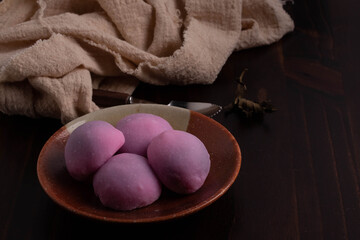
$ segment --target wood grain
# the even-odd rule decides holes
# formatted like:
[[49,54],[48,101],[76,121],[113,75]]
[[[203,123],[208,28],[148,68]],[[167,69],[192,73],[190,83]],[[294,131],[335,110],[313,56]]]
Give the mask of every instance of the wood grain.
[[244,119],[236,112],[223,112],[214,118],[234,135],[242,150],[242,166],[239,176],[227,193],[210,206],[193,215],[168,222],[147,224],[111,224],[90,220],[73,214],[61,208],[51,201],[40,187],[36,174],[37,157],[44,143],[61,125],[57,119],[30,119],[25,117],[0,115],[0,239],[96,239],[125,238],[140,239],[144,238],[169,239],[326,239],[344,239],[355,240],[360,239],[360,87],[360,29],[357,25],[360,19],[360,2],[355,0],[338,1],[332,0],[304,0],[285,7],[295,21],[295,30],[275,44],[232,53],[213,85],[167,86],[151,86],[147,84],[140,84],[133,96],[159,103],[166,103],[172,100],[199,101],[211,102],[225,106],[233,101],[236,84],[235,80],[245,68],[249,69],[244,78],[248,88],[246,97],[255,101],[263,92],[279,110],[274,113],[266,115],[262,122]]

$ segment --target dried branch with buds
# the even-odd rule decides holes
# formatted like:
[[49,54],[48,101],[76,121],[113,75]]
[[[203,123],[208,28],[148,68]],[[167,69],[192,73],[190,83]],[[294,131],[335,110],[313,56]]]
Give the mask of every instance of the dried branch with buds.
[[245,73],[248,69],[244,69],[240,76],[237,80],[237,87],[235,93],[235,99],[232,103],[225,107],[226,110],[231,111],[239,111],[248,119],[263,119],[265,113],[270,113],[276,111],[277,109],[273,107],[270,100],[266,99],[263,100],[258,102],[256,101],[252,101],[245,98],[245,93],[247,89],[246,85],[243,80]]

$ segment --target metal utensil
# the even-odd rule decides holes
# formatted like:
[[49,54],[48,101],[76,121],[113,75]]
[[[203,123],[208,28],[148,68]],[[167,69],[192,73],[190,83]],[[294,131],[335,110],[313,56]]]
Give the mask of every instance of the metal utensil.
[[[112,106],[125,104],[144,103],[155,103],[153,102],[142,99],[135,98],[128,94],[95,89],[93,91],[93,100],[98,106],[103,107],[108,107]],[[219,113],[222,109],[222,107],[218,105],[210,103],[202,102],[193,102],[175,101],[171,101],[167,106],[173,106],[186,108],[203,114],[207,116],[212,117]]]

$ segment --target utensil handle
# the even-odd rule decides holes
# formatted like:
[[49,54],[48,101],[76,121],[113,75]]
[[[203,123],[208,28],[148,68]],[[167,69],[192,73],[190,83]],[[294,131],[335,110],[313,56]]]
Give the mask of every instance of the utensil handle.
[[100,107],[107,107],[119,105],[128,104],[131,102],[131,95],[125,93],[115,92],[97,89],[93,89],[93,101]]

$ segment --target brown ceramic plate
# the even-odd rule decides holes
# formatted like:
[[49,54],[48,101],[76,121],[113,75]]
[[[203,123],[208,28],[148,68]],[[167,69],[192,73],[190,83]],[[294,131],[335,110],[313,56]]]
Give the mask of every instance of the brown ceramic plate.
[[[214,120],[203,115],[186,109],[154,104],[135,104],[118,106],[104,109],[88,114],[69,123],[57,131],[45,144],[39,156],[37,166],[38,177],[41,185],[47,194],[57,203],[63,207],[77,214],[96,219],[114,222],[132,223],[139,222],[151,222],[167,220],[191,214],[211,204],[225,193],[235,180],[240,169],[241,161],[240,150],[236,140],[226,128]],[[103,206],[94,194],[91,183],[78,182],[70,177],[65,167],[64,156],[64,147],[69,135],[75,128],[88,121],[95,120],[104,120],[114,125],[123,117],[129,114],[138,112],[151,113],[166,118],[175,129],[187,131],[197,136],[205,145],[210,153],[211,161],[211,167],[210,172],[203,186],[195,193],[188,195],[178,195],[165,190],[156,202],[146,207],[130,211],[115,211]]]

